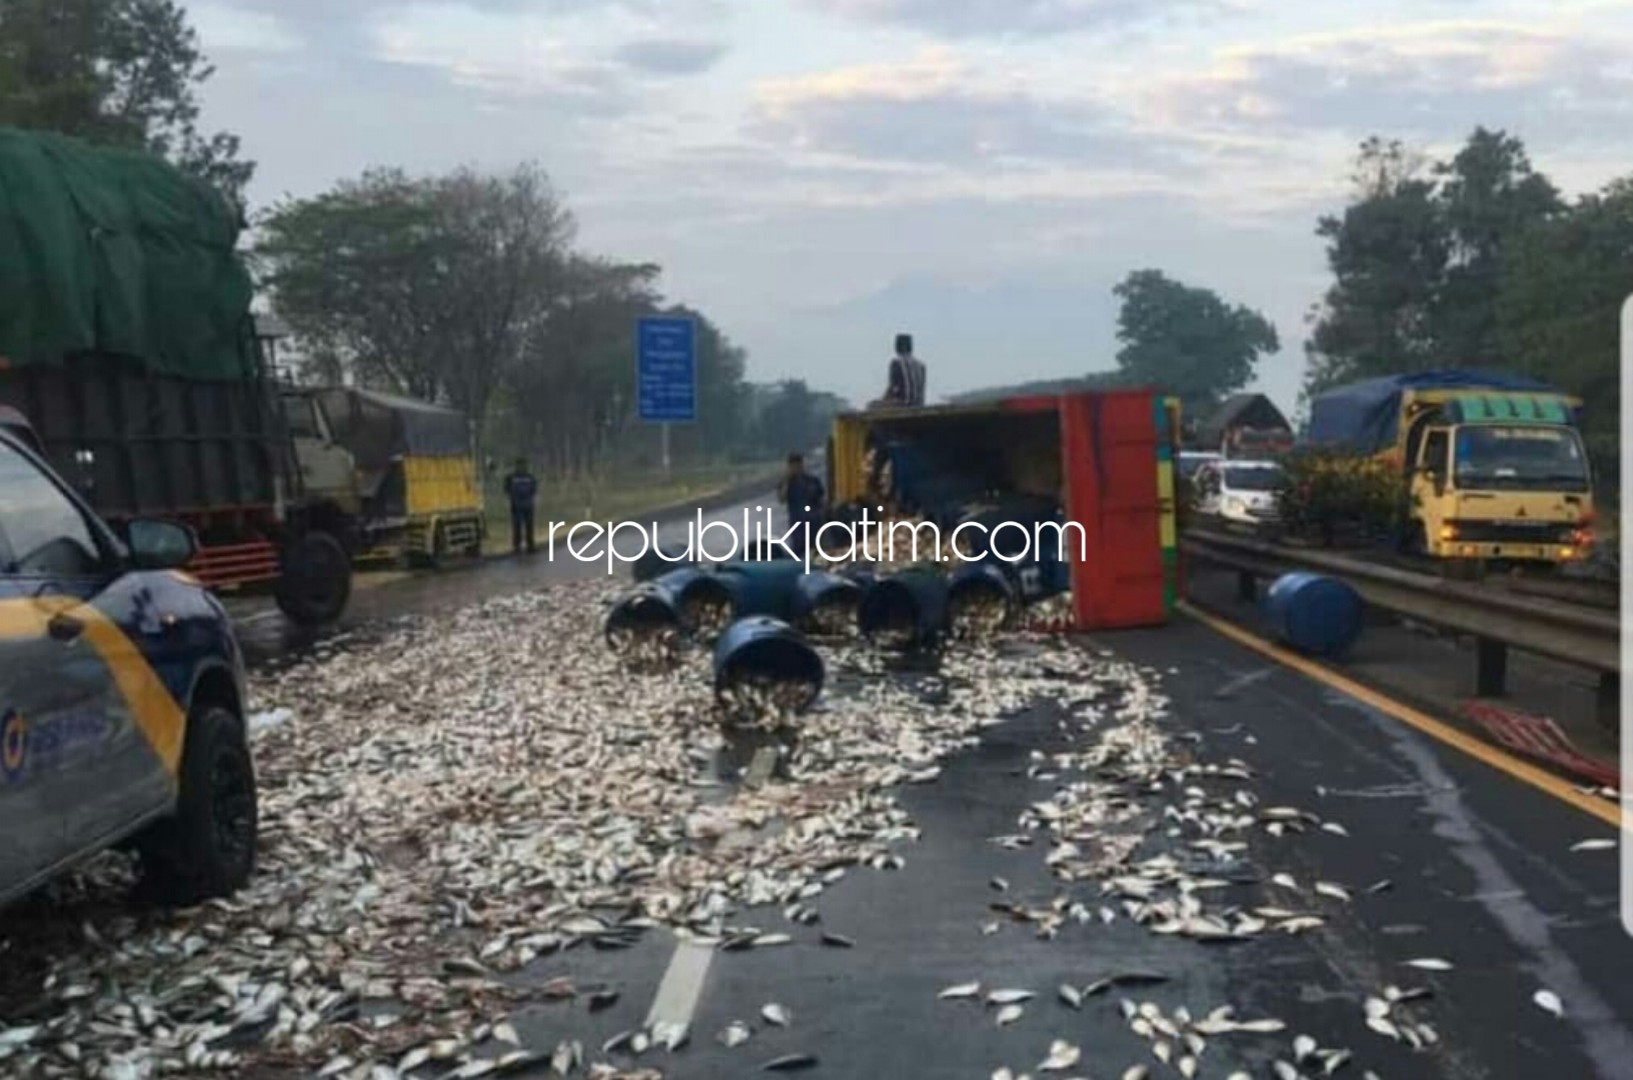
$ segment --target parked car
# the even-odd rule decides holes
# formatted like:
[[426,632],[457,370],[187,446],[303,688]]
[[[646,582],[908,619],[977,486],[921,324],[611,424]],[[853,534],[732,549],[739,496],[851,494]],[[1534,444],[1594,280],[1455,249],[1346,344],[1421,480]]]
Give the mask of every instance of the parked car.
[[1221,461],[1223,457],[1222,453],[1207,451],[1181,451],[1177,461],[1179,478],[1184,481],[1194,482],[1196,473],[1205,465]]
[[86,858],[115,845],[134,847],[141,859],[144,883],[156,898],[184,904],[230,892],[245,882],[254,867],[257,819],[255,777],[245,729],[243,659],[224,608],[197,581],[178,571],[196,552],[192,530],[175,523],[132,518],[115,534],[47,465],[27,424],[15,410],[0,409],[0,905],[17,898]]
[[1278,516],[1277,491],[1284,477],[1282,467],[1274,462],[1223,460],[1206,464],[1199,468],[1193,479],[1197,512],[1244,524],[1259,524],[1276,520]]

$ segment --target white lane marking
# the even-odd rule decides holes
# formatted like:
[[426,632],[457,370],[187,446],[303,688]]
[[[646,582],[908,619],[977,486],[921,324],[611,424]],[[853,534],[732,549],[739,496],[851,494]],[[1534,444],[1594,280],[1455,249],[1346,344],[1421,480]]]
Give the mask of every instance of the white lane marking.
[[[717,951],[712,944],[704,944],[685,938],[679,938],[675,951],[660,983],[646,1018],[645,1027],[649,1032],[661,1024],[689,1030],[702,995],[708,972]],[[737,847],[746,847],[754,842],[754,830],[736,829],[720,838],[716,851],[725,851]]]
[[676,950],[662,979],[646,1019],[646,1026],[649,1031],[660,1023],[688,1029],[694,1017],[715,952],[714,947],[683,939],[678,941]]

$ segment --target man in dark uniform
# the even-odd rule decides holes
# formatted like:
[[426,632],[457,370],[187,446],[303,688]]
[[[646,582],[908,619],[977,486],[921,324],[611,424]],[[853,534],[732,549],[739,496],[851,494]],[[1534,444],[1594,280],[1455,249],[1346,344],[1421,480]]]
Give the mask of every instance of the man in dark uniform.
[[821,525],[825,490],[820,480],[804,470],[803,454],[797,453],[788,454],[786,474],[779,486],[779,496],[785,507],[790,527],[806,526],[790,536],[788,545],[796,558],[804,558],[807,528],[814,530]]
[[537,481],[528,469],[526,459],[517,457],[513,471],[505,478],[504,489],[509,501],[513,543],[513,553],[520,554],[525,537],[526,551],[531,555],[535,550],[535,539],[534,528]]

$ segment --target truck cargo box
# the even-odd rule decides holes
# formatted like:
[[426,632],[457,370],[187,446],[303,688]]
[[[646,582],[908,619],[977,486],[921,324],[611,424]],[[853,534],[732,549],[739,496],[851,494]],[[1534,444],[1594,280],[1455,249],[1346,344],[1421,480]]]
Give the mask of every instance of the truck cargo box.
[[831,502],[872,507],[880,458],[902,473],[892,481],[892,491],[907,494],[911,512],[942,525],[965,518],[974,508],[999,503],[1012,518],[1018,513],[1035,516],[1037,498],[1046,496],[1068,522],[1081,527],[1089,556],[1081,558],[1075,541],[1067,555],[1074,628],[1081,630],[1161,624],[1169,618],[1181,591],[1173,468],[1180,422],[1176,403],[1142,390],[1026,396],[985,404],[871,410],[837,417],[829,455]]
[[282,438],[259,380],[205,381],[155,373],[135,360],[103,355],[68,357],[58,364],[0,369],[0,403],[19,409],[32,424],[54,469],[78,488],[99,513],[112,520],[141,516],[185,518],[208,540],[212,525],[250,513],[272,513],[293,467],[287,439]]
[[1408,393],[1443,391],[1477,393],[1481,391],[1557,394],[1553,387],[1526,376],[1466,370],[1443,370],[1400,375],[1352,383],[1313,398],[1306,441],[1313,447],[1363,455],[1379,454],[1395,446],[1400,437],[1399,426],[1403,400]]

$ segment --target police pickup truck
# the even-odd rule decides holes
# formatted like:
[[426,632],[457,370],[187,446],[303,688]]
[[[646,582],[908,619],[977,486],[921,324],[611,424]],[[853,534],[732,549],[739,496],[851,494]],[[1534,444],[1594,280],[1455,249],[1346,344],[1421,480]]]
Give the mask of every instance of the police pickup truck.
[[188,903],[230,892],[246,881],[254,866],[257,818],[255,783],[243,717],[243,660],[224,609],[200,585],[180,571],[196,550],[191,530],[164,521],[134,520],[115,530],[101,520],[49,469],[23,416],[0,406],[0,905],[13,900],[89,856],[116,845],[139,852],[145,890],[167,902]]

